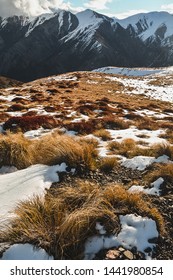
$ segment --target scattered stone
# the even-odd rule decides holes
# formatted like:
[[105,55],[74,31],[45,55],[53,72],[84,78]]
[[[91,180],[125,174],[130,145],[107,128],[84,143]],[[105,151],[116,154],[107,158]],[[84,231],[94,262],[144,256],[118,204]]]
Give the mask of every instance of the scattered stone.
[[118,258],[120,255],[120,251],[119,251],[116,249],[112,250],[109,250],[106,255],[106,258],[104,259],[110,260],[114,260],[118,259]]
[[148,242],[151,243],[157,243],[158,242],[158,238],[156,237],[148,239]]
[[133,260],[134,258],[134,256],[132,252],[128,250],[127,250],[123,252],[123,256],[124,255],[126,259]]
[[117,249],[121,252],[124,252],[126,250],[122,247],[120,247]]
[[146,247],[148,248],[144,249],[144,252],[149,253],[153,250],[152,249],[151,247]]

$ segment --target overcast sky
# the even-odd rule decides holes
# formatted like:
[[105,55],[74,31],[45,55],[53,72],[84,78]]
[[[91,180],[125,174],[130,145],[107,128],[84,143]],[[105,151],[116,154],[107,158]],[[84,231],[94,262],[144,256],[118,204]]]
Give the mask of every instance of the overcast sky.
[[123,18],[134,14],[142,12],[157,11],[167,11],[173,14],[173,0],[122,0],[65,0],[0,0],[0,16],[7,16],[17,14],[26,14],[34,16],[42,13],[46,13],[58,8],[65,9],[69,10],[75,13],[76,12],[89,8],[101,13],[106,14],[110,16],[114,16],[119,18]]

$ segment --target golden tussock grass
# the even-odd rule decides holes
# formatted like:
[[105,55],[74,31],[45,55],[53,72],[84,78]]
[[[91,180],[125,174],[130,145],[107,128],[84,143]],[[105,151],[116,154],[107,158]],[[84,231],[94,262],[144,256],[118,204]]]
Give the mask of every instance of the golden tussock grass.
[[163,155],[167,155],[171,161],[173,158],[173,148],[171,145],[164,143],[162,143],[154,144],[148,147],[142,147],[137,144],[140,144],[132,139],[128,138],[129,139],[125,139],[121,142],[115,141],[110,142],[108,145],[108,149],[109,149],[118,155],[122,155],[127,157],[130,158],[141,155],[142,156],[149,156],[156,157],[156,158]]
[[148,197],[141,194],[127,192],[121,185],[109,185],[103,188],[95,184],[80,180],[75,186],[68,186],[53,189],[51,193],[47,194],[44,199],[37,197],[19,204],[15,211],[16,217],[12,220],[11,224],[5,232],[1,232],[1,241],[9,241],[13,243],[20,242],[28,242],[44,248],[57,259],[79,259],[83,258],[84,245],[87,239],[92,236],[98,234],[95,223],[99,222],[103,225],[108,235],[111,234],[119,234],[120,228],[119,215],[124,215],[132,213],[138,215],[151,217],[155,220],[161,234],[164,234],[164,222],[162,217],[158,210],[152,207],[151,201]]
[[101,130],[97,130],[93,133],[96,137],[100,137],[103,141],[107,141],[112,139],[110,132],[105,129],[99,129]]
[[0,166],[7,165],[11,166],[11,165],[15,166],[19,169],[25,168],[33,164],[41,164],[52,165],[59,164],[63,162],[70,166],[88,169],[93,168],[98,155],[94,144],[86,141],[80,141],[76,140],[72,137],[65,135],[61,135],[58,133],[54,133],[47,135],[35,140],[30,140],[25,138],[22,133],[15,134],[7,133],[7,135],[0,135],[0,151],[1,155],[0,160]]
[[108,173],[114,169],[115,167],[119,165],[119,162],[117,158],[115,157],[106,157],[100,160],[100,162],[99,167],[102,172]]
[[32,164],[33,164],[34,160],[33,151],[33,143],[29,140],[24,137],[22,133],[15,134],[9,133],[5,134],[7,135],[0,135],[0,166],[15,166],[19,169],[21,169],[27,167]]
[[159,178],[160,177],[161,177],[167,182],[168,182],[172,183],[173,179],[173,164],[171,163],[163,164],[164,163],[160,164],[156,164],[154,170],[149,171],[145,176],[145,181],[149,184],[153,182]]
[[121,141],[122,142],[114,141],[109,143],[108,145],[108,149],[109,149],[117,154],[123,155],[124,156],[129,157],[130,153],[131,155],[132,150],[134,150],[137,146],[136,141],[130,138],[128,138]]
[[150,130],[157,130],[158,128],[158,123],[156,121],[151,118],[147,117],[144,117],[140,120],[136,120],[135,122],[135,126],[140,130],[145,130],[143,129]]

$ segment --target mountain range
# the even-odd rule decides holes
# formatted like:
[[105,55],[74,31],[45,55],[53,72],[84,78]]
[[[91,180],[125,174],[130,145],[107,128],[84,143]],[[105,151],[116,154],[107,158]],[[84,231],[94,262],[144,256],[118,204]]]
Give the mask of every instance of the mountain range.
[[107,66],[130,67],[163,67],[173,65],[173,15],[166,12],[155,12],[139,14],[120,20],[116,18],[111,18],[95,12],[91,10],[86,10],[76,14],[63,10],[59,10],[51,14],[44,14],[34,18],[19,16],[14,16],[6,18],[0,18],[0,75],[23,81],[30,81],[41,77],[73,71],[85,71]]

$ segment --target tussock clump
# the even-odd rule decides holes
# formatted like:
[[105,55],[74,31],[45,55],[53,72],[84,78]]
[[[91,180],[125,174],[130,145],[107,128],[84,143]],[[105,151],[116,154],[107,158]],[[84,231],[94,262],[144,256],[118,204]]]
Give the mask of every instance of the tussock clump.
[[130,157],[130,156],[132,153],[137,147],[135,140],[134,140],[130,138],[126,138],[128,139],[124,139],[122,142],[114,141],[109,143],[108,145],[108,149],[109,149],[115,153],[118,154],[128,157]]
[[76,108],[76,111],[82,113],[80,114],[88,115],[92,114],[94,110],[98,109],[98,106],[97,105],[93,103],[94,104],[87,104],[81,105]]
[[22,242],[29,242],[46,249],[47,252],[51,254],[57,259],[83,259],[84,245],[87,239],[92,236],[98,234],[96,227],[97,222],[101,223],[108,234],[118,234],[120,230],[120,225],[118,215],[125,215],[131,213],[135,213],[142,216],[148,216],[156,220],[158,226],[160,231],[164,232],[164,225],[162,217],[156,208],[152,208],[152,204],[146,195],[144,199],[141,194],[128,193],[122,186],[117,185],[111,186],[106,186],[103,190],[100,186],[84,181],[80,181],[73,188],[67,186],[60,188],[53,189],[52,194],[47,194],[44,200],[38,197],[28,201],[19,204],[15,212],[16,216],[11,223],[10,227],[5,232],[1,232],[1,240],[6,241],[10,240],[11,243]]
[[79,142],[81,144],[83,152],[83,164],[81,164],[81,168],[85,170],[86,167],[86,170],[95,170],[97,167],[98,155],[98,151],[96,149],[98,144],[99,143],[92,139],[80,139]]
[[101,130],[97,130],[93,133],[96,137],[100,137],[103,141],[107,141],[112,139],[110,132],[104,129],[99,129]]
[[172,183],[173,179],[173,165],[172,163],[169,163],[165,164],[159,164],[155,165],[155,166],[154,170],[149,171],[145,176],[145,181],[149,184],[150,184],[156,180],[161,177],[168,183],[168,182]]
[[71,166],[75,165],[75,166],[82,161],[83,152],[82,147],[79,143],[78,143],[71,137],[64,135],[60,135],[57,133],[53,133],[55,134],[45,136],[35,141],[34,147],[35,149],[35,156],[34,154],[35,163],[39,163],[49,165],[59,164],[63,162],[67,163]]
[[94,164],[98,154],[95,148],[95,145],[91,143],[87,143],[86,141],[77,141],[72,137],[65,135],[61,135],[55,132],[54,134],[43,137],[36,141],[34,147],[36,152],[34,157],[36,163],[40,163],[50,165],[59,164],[65,161],[67,165],[78,169],[78,171],[84,170],[93,169]]
[[108,173],[114,169],[118,164],[118,159],[114,157],[107,157],[103,158],[100,162],[100,170],[103,172]]
[[157,130],[158,128],[158,123],[152,119],[148,117],[144,117],[140,120],[136,120],[135,123],[136,127],[140,130],[145,130],[143,129],[150,130]]
[[0,166],[14,166],[18,168],[19,169],[25,168],[29,166],[34,163],[33,148],[33,143],[29,140],[24,137],[22,133],[15,134],[9,133],[6,134],[8,135],[0,135]]
[[129,122],[122,120],[124,119],[115,118],[114,116],[106,117],[106,116],[102,118],[102,126],[107,129],[125,129],[129,128],[130,124]]
[[7,165],[11,165],[15,166],[19,169],[25,168],[33,164],[43,164],[50,165],[59,164],[65,161],[68,166],[77,168],[80,171],[84,170],[93,169],[98,155],[96,148],[95,143],[87,143],[85,140],[81,141],[76,140],[72,137],[65,135],[61,135],[57,132],[46,136],[45,136],[37,140],[30,140],[25,138],[22,133],[15,134],[9,133],[0,136],[0,149],[1,155],[0,162],[0,166]]
[[158,157],[163,155],[167,155],[170,159],[171,160],[173,160],[173,146],[172,146],[168,144],[163,143],[159,144],[156,144],[151,146],[151,150],[153,150],[153,153],[155,157]]
[[65,124],[64,123],[64,127],[68,130],[71,130],[77,132],[79,134],[83,135],[93,133],[93,132],[95,129],[99,129],[103,127],[102,126],[100,119],[89,119],[88,121],[84,121],[84,120],[77,122],[73,122]]

